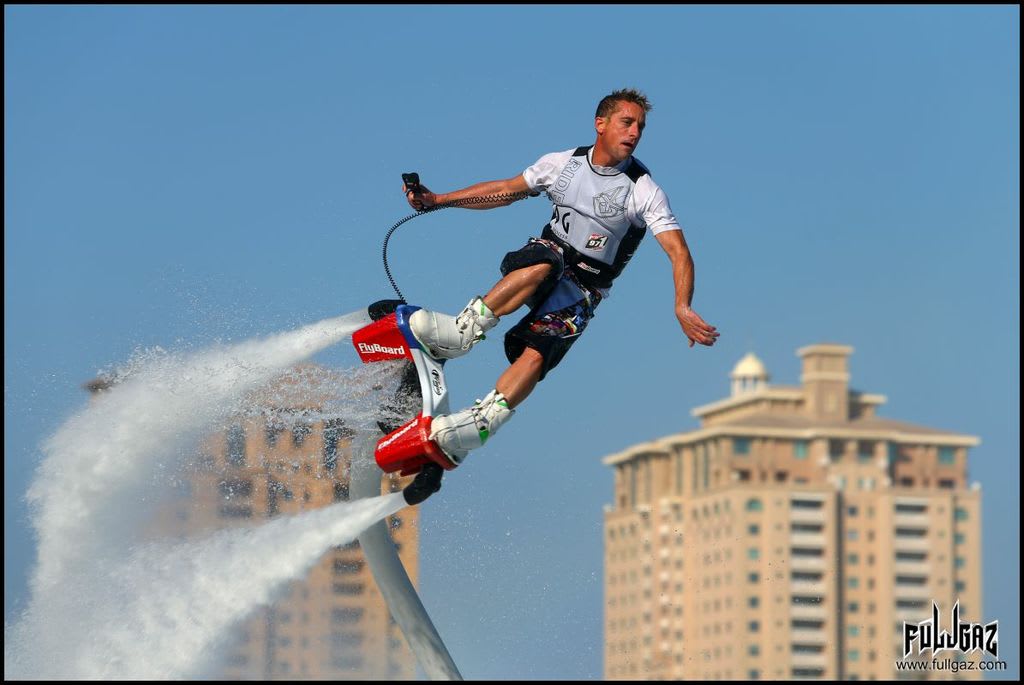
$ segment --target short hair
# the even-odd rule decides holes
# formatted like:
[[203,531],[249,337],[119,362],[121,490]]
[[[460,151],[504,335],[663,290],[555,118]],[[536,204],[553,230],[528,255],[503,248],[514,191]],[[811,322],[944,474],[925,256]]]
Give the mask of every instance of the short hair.
[[596,111],[595,118],[605,118],[610,116],[616,110],[616,103],[623,101],[634,103],[641,107],[645,113],[651,111],[652,105],[644,94],[638,90],[630,88],[617,90],[606,96],[600,102]]

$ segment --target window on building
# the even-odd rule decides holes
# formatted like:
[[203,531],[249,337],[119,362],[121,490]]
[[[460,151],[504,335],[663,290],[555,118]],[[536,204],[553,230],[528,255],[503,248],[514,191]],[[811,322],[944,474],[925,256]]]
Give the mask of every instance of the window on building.
[[709,488],[709,477],[711,454],[710,455],[711,450],[710,449],[704,454],[702,476],[703,489],[706,490]]
[[752,498],[747,500],[746,505],[746,511],[763,511],[763,506],[762,501],[756,498]]
[[850,637],[858,637],[860,632],[859,627],[854,625],[850,625],[847,632]]
[[752,584],[757,584],[759,581],[759,574],[755,572],[748,573],[748,582]]
[[759,605],[759,597],[755,596],[748,597],[748,606],[751,608],[757,608]]
[[751,472],[746,469],[737,469],[736,471],[738,482],[748,482],[751,476]]
[[267,421],[265,425],[265,440],[268,446],[272,448],[276,447],[278,436],[283,430],[283,427],[278,419],[274,418]]
[[325,422],[323,434],[324,443],[323,454],[323,462],[327,471],[332,472],[335,470],[337,463],[337,453],[339,441],[343,436],[344,426],[342,420],[333,417]]
[[794,582],[819,582],[822,580],[823,576],[822,572],[810,571],[791,571],[791,577]]
[[868,462],[873,458],[875,449],[875,442],[871,441],[857,441],[857,448],[858,460],[861,462]]
[[793,442],[793,456],[797,459],[806,459],[808,455],[808,442],[803,440]]
[[749,524],[748,527],[748,533],[751,535],[759,535],[759,524]]
[[362,617],[365,609],[356,607],[336,607],[331,610],[331,622],[337,624],[348,624],[358,622]]
[[357,670],[363,668],[364,660],[362,656],[336,656],[331,659],[332,666],[338,669],[347,670]]
[[756,548],[748,548],[748,559],[753,560],[757,560],[759,557],[759,550]]
[[966,591],[966,585],[965,581],[957,580],[954,585],[955,585],[955,592],[960,593]]
[[229,465],[234,466],[244,466],[246,458],[245,437],[245,431],[242,425],[236,424],[229,428],[227,435],[227,460]]
[[955,559],[955,567],[959,569],[966,567],[966,561],[964,557],[956,556]]
[[929,601],[921,599],[896,599],[896,605],[897,609],[925,609],[929,607]]
[[896,585],[905,586],[922,587],[927,585],[927,576],[897,575],[895,579]]
[[252,507],[248,505],[223,504],[219,509],[220,516],[223,518],[252,518]]
[[760,653],[759,645],[753,644],[748,646],[748,656],[758,656]]
[[834,461],[841,459],[845,451],[845,441],[837,439],[830,439],[828,443],[829,447],[829,456]]
[[955,451],[953,447],[944,446],[939,448],[939,463],[943,465],[951,465],[955,464]]
[[297,421],[292,428],[292,442],[294,447],[300,447],[303,445],[306,438],[312,431],[312,426],[308,423],[304,421]]
[[759,621],[750,621],[748,624],[748,632],[759,632]]
[[857,589],[859,586],[859,579],[856,577],[851,577],[847,579],[848,588],[853,589]]
[[691,491],[696,492],[697,490],[698,476],[698,462],[703,459],[704,449],[703,444],[698,444],[695,448],[695,453],[692,459],[692,470]]
[[335,559],[333,565],[334,573],[340,575],[350,575],[359,573],[362,569],[364,565],[364,560],[355,560]]
[[817,644],[795,643],[791,645],[791,650],[793,654],[820,654],[824,652],[824,645]]
[[964,521],[968,520],[968,514],[967,510],[959,507],[957,507],[955,511],[955,519],[958,521]]
[[894,442],[889,442],[888,445],[887,455],[889,464],[891,465],[899,460],[899,454],[900,450],[898,444]]
[[750,438],[742,438],[738,437],[732,439],[733,447],[733,454],[744,456],[750,454],[751,446],[751,442]]
[[822,558],[824,555],[824,550],[820,548],[810,547],[793,547],[791,550],[791,555],[796,558]]
[[227,478],[218,482],[218,488],[222,497],[229,500],[235,498],[243,498],[252,496],[253,490],[253,483],[251,479]]

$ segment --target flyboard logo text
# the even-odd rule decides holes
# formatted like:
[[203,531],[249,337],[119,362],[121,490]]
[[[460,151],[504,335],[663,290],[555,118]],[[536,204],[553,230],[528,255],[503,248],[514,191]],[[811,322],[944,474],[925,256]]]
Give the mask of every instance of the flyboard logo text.
[[389,347],[383,346],[377,343],[369,344],[360,342],[358,345],[360,352],[365,354],[376,353],[381,353],[397,355],[405,355],[405,348],[401,347]]
[[939,608],[933,601],[932,619],[915,624],[904,622],[903,633],[903,642],[904,660],[910,655],[916,641],[916,655],[930,650],[935,655],[947,650],[957,650],[966,654],[979,650],[998,658],[998,620],[983,625],[960,620],[959,601],[956,601],[951,612],[951,631],[941,630]]
[[441,396],[444,394],[444,388],[442,384],[439,372],[435,369],[431,371],[432,386],[436,395]]

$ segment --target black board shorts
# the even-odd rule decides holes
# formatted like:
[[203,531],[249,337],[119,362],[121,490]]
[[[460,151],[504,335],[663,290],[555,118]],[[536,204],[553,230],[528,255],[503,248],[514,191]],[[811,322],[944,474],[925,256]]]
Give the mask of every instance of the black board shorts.
[[574,342],[582,335],[602,298],[599,291],[581,284],[572,267],[566,268],[560,247],[553,241],[532,237],[523,248],[506,254],[500,268],[503,276],[519,269],[544,263],[552,265],[551,272],[526,302],[530,312],[505,335],[505,353],[510,362],[515,362],[528,346],[540,353],[543,359],[540,379],[557,366]]

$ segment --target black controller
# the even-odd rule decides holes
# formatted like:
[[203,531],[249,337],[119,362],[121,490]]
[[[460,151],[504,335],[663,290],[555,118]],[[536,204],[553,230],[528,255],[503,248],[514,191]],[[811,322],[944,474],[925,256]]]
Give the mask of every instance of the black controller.
[[418,173],[414,172],[402,174],[402,179],[405,185],[407,192],[412,192],[415,194],[420,192],[420,182]]

